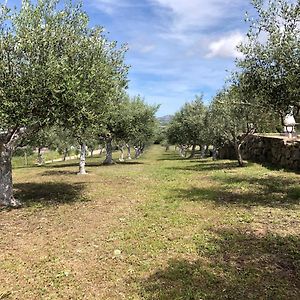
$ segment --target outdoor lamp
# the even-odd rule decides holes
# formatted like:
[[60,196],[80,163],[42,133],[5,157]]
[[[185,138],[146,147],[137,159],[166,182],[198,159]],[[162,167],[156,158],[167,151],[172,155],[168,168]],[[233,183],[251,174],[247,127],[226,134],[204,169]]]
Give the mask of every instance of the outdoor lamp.
[[296,122],[294,116],[291,114],[289,114],[285,116],[284,120],[284,124],[285,130],[288,134],[289,138],[293,137],[290,135],[294,132],[294,128],[296,124]]

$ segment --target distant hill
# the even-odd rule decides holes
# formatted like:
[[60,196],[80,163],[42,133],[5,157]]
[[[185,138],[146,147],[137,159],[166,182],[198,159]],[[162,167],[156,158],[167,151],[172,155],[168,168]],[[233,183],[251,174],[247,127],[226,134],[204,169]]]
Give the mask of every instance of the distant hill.
[[171,115],[168,115],[160,117],[157,118],[161,125],[166,125],[172,120],[173,116]]

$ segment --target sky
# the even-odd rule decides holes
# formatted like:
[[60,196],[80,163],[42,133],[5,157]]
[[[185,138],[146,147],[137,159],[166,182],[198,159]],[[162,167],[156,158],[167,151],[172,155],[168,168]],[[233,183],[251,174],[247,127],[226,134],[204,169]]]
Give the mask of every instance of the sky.
[[[90,26],[100,25],[105,28],[108,39],[118,41],[119,45],[128,44],[129,49],[126,55],[126,63],[130,65],[128,93],[133,96],[138,94],[145,98],[146,102],[152,104],[161,104],[157,116],[173,114],[186,102],[191,101],[198,95],[203,94],[205,102],[209,103],[212,98],[224,85],[235,65],[235,59],[242,56],[235,47],[245,39],[248,25],[244,20],[245,12],[251,10],[250,0],[95,0],[83,0],[84,7],[90,18]],[[14,5],[20,6],[21,0],[7,0],[9,6]]]

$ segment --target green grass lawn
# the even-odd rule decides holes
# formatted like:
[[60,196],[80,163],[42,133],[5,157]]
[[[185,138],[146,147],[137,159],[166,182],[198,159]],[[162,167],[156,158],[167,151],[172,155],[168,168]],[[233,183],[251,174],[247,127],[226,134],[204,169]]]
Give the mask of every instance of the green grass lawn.
[[25,204],[20,210],[0,210],[0,299],[200,299],[300,299],[300,174],[272,169],[251,163],[240,169],[235,161],[188,160],[182,159],[172,150],[166,153],[162,147],[152,146],[141,159],[109,166],[101,166],[99,158],[88,159],[87,176],[77,176],[77,163],[71,161],[39,167],[14,169],[15,195]]

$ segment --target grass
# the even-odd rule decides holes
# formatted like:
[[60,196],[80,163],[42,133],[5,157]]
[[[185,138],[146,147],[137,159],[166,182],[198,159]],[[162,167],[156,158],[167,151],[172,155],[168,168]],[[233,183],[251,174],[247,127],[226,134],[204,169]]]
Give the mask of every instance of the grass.
[[16,195],[25,204],[21,210],[4,210],[0,212],[0,262],[0,299],[214,299],[300,299],[300,176],[293,172],[270,169],[250,162],[246,168],[239,168],[234,161],[189,160],[181,159],[172,151],[166,152],[157,145],[148,150],[141,160],[109,166],[101,166],[98,158],[88,159],[87,176],[77,176],[77,163],[69,161],[40,167],[15,169],[14,176]]

